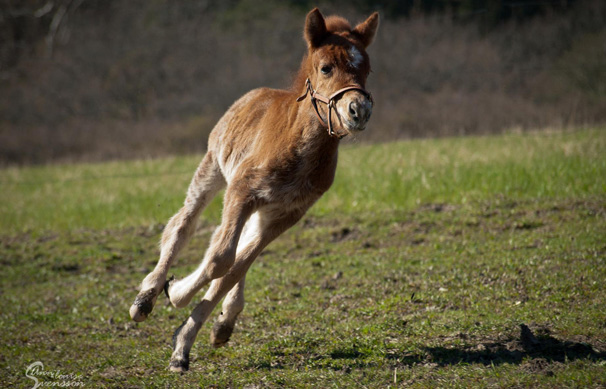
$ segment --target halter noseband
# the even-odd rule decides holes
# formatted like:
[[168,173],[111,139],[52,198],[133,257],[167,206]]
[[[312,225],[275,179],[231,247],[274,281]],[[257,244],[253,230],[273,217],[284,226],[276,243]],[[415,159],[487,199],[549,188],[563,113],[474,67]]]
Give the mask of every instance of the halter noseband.
[[[313,89],[310,79],[307,77],[306,84],[306,89],[304,94],[297,98],[297,102],[304,100],[309,93],[309,95],[317,117],[323,126],[328,127],[328,134],[339,139],[343,138],[347,134],[337,134],[332,128],[332,122],[331,118],[333,109],[335,109],[335,99],[349,91],[355,90],[360,92],[366,96],[373,105],[373,101],[371,93],[367,91],[360,86],[356,85],[351,85],[336,91],[328,97],[322,95]],[[328,113],[327,122],[322,118],[319,112],[317,101],[319,101],[327,105],[328,109]]]

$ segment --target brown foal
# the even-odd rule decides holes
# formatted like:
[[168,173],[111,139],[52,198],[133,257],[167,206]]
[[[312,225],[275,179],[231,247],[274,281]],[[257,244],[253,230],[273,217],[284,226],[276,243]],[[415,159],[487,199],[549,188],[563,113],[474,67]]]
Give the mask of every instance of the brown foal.
[[[160,258],[154,270],[144,278],[139,293],[130,309],[131,318],[137,322],[146,320],[163,288],[174,307],[185,307],[202,287],[211,283],[201,302],[196,305],[188,319],[175,331],[173,351],[169,367],[175,372],[189,369],[189,353],[199,330],[217,304],[225,297],[220,315],[212,330],[211,341],[214,346],[222,346],[229,340],[239,313],[243,310],[245,275],[252,262],[270,242],[296,223],[332,184],[336,169],[339,140],[346,135],[364,130],[372,112],[373,102],[370,94],[365,89],[365,83],[370,71],[370,64],[366,49],[374,38],[380,18],[376,12],[354,28],[343,18],[334,16],[326,18],[315,8],[306,16],[304,37],[308,47],[297,76],[290,90],[256,89],[246,94],[234,103],[218,122],[209,137],[208,150],[192,179],[183,207],[169,221],[162,235]],[[181,280],[167,279],[168,270],[179,251],[194,231],[199,215],[212,198],[225,187],[222,223],[215,231],[201,264],[195,271]]]

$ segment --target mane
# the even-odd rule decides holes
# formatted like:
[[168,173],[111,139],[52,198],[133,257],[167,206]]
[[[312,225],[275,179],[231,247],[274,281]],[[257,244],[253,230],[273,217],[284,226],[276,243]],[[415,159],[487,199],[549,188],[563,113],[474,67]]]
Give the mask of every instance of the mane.
[[328,31],[332,33],[347,32],[351,32],[351,26],[349,22],[345,19],[339,16],[330,16],[325,19],[326,26]]
[[305,54],[302,59],[301,64],[298,70],[294,75],[293,81],[291,85],[290,90],[295,93],[299,93],[302,91],[306,81],[309,76],[310,71],[309,67],[308,54]]

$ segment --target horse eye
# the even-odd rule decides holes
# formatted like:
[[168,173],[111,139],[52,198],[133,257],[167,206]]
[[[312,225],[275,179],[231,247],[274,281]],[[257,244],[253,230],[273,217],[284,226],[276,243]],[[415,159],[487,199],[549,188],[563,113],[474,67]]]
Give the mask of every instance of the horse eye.
[[320,68],[321,72],[326,75],[332,72],[332,66],[330,65],[325,65]]

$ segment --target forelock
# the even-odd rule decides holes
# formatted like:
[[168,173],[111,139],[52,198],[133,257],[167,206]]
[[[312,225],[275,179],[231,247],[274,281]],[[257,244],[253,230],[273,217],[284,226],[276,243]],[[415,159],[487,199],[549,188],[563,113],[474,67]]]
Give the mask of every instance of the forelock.
[[328,31],[332,33],[347,32],[351,32],[351,26],[349,22],[345,19],[341,17],[337,16],[330,16],[325,19],[326,26]]

